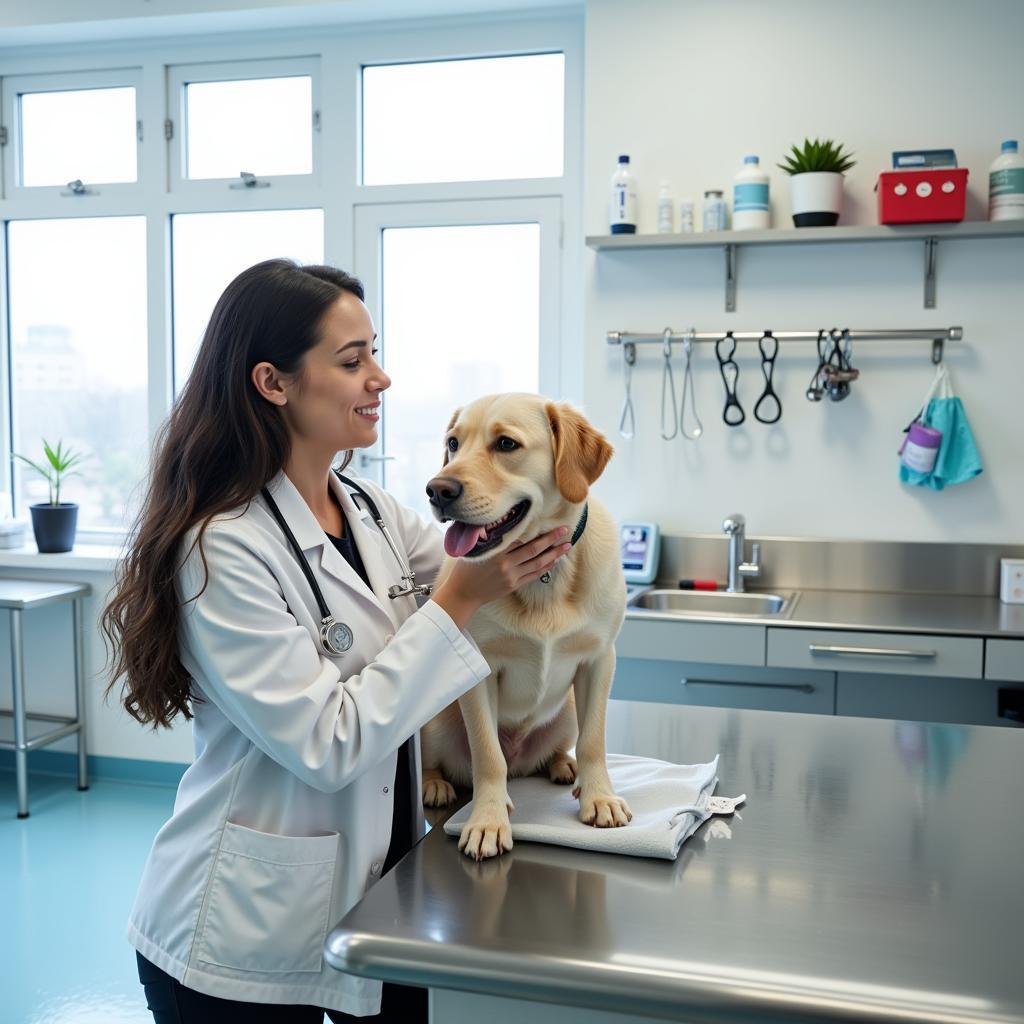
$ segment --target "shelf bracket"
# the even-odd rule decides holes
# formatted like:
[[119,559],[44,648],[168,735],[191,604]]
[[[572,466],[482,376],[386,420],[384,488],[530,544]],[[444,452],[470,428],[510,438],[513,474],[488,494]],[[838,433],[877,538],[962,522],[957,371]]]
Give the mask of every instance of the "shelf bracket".
[[725,257],[725,312],[735,312],[736,308],[736,243],[729,243],[724,247]]
[[935,277],[938,243],[938,239],[934,237],[925,238],[924,245],[925,268],[924,273],[924,308],[931,309],[936,308],[936,284]]

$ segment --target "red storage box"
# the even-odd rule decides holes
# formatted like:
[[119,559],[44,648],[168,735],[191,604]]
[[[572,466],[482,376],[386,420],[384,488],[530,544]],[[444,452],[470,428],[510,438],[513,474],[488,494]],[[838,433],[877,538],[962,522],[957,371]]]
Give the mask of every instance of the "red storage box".
[[901,170],[880,173],[876,186],[879,224],[890,224],[963,221],[965,215],[968,169],[964,168],[946,169]]

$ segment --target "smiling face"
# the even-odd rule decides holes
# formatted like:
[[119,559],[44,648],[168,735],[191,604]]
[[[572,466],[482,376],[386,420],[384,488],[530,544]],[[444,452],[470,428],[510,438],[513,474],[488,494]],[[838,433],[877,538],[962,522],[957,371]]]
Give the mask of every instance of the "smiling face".
[[445,550],[453,557],[486,557],[517,541],[527,539],[565,519],[578,517],[578,505],[586,499],[587,487],[601,474],[612,452],[611,446],[577,411],[535,395],[507,394],[483,397],[455,413],[445,437],[445,466],[426,487],[434,516],[441,522],[452,522],[445,536]]
[[301,373],[283,387],[288,399],[282,410],[293,437],[331,452],[368,447],[376,442],[382,392],[390,386],[390,379],[376,361],[374,344],[376,337],[371,318],[364,304],[352,293],[344,292],[327,310],[320,322],[320,341],[305,353]]

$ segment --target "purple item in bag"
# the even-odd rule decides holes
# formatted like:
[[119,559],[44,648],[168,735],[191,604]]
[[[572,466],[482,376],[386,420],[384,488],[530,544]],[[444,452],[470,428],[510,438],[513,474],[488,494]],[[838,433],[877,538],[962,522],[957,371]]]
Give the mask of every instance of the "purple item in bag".
[[915,420],[911,425],[900,451],[901,460],[908,468],[921,473],[929,473],[934,468],[943,437],[942,431],[926,426]]

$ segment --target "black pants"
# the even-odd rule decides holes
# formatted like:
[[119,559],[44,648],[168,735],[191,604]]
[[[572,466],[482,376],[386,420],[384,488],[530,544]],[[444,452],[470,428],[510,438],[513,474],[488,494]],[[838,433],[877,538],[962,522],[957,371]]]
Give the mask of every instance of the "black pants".
[[384,982],[381,1013],[370,1017],[358,1017],[309,1005],[261,1004],[213,997],[185,987],[137,952],[139,978],[144,987],[148,1006],[154,1017],[155,1024],[269,1024],[322,1024],[325,1012],[333,1024],[361,1021],[372,1021],[381,1024],[426,1024],[428,1018],[427,989]]

